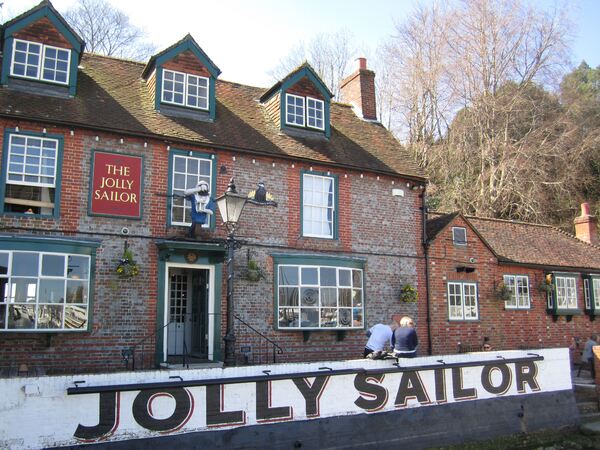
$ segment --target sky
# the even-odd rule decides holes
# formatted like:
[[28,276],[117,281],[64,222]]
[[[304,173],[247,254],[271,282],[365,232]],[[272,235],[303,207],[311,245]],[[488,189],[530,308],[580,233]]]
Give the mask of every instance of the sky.
[[[212,2],[196,0],[109,0],[109,2],[126,13],[133,24],[144,29],[159,52],[181,39],[189,32],[221,71],[220,79],[267,88],[275,82],[269,73],[299,42],[307,43],[320,33],[333,33],[342,29],[349,29],[353,34],[361,57],[373,55],[378,45],[394,33],[394,25],[413,9],[418,0],[220,0]],[[600,0],[571,0],[569,4],[573,26],[573,65],[578,65],[584,58],[591,67],[600,66]],[[41,0],[4,0],[0,18],[6,20],[38,4]],[[62,13],[77,2],[75,0],[51,0],[55,8]],[[555,0],[529,0],[551,10],[555,5]]]

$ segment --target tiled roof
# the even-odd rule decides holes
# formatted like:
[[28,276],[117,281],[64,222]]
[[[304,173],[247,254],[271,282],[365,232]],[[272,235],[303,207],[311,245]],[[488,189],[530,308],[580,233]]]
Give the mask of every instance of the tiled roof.
[[466,218],[491,247],[502,261],[551,267],[557,267],[600,270],[600,248],[590,245],[559,229],[552,226],[466,216]]
[[459,215],[458,211],[453,213],[445,214],[439,214],[435,213],[429,215],[430,219],[427,220],[426,225],[426,234],[428,240],[432,240],[450,223]]
[[145,64],[96,55],[85,54],[81,62],[76,97],[71,99],[38,95],[9,88],[0,89],[0,116],[21,118],[151,137],[158,137],[175,142],[186,142],[218,148],[232,149],[277,157],[300,159],[368,171],[398,175],[424,180],[424,174],[412,161],[408,153],[382,125],[364,121],[356,117],[349,105],[331,103],[331,135],[329,139],[307,132],[291,134],[281,131],[278,124],[274,123],[258,100],[266,90],[219,80],[216,87],[217,99],[215,123],[189,118],[167,116],[155,111],[150,91],[141,76]]

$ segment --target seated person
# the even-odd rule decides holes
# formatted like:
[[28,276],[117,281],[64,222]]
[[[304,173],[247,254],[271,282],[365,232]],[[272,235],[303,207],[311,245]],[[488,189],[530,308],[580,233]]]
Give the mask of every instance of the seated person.
[[384,348],[387,346],[391,346],[391,341],[394,331],[398,325],[395,321],[387,325],[380,323],[373,326],[367,332],[367,336],[369,338],[364,350],[363,357],[378,358],[382,356]]
[[416,356],[416,352],[418,341],[417,335],[414,326],[414,322],[411,317],[404,316],[400,322],[400,326],[394,331],[393,340],[393,354],[398,358],[413,358]]

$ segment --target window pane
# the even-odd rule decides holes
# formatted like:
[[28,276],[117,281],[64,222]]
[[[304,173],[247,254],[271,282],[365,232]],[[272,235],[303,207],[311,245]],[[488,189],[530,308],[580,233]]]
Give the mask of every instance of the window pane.
[[320,277],[321,275],[320,284],[322,286],[337,286],[336,268],[328,268],[322,267],[320,270]]
[[352,320],[352,309],[346,308],[342,308],[344,309],[339,309],[338,316],[339,316],[339,320],[338,321],[340,326],[345,327],[349,327],[353,326]]
[[90,259],[86,256],[78,256],[70,255],[68,258],[68,267],[67,274],[68,278],[79,279],[89,279],[89,265]]
[[317,288],[301,288],[301,306],[318,306],[319,298],[319,292]]
[[65,277],[65,259],[64,255],[58,255],[42,254],[42,276]]
[[353,286],[358,288],[362,287],[362,271],[360,270],[356,270],[356,269],[352,271],[352,274]]
[[342,286],[351,286],[351,271],[347,269],[340,269],[339,272],[339,285]]
[[57,280],[51,279],[40,279],[39,300],[38,298],[39,303],[64,303],[65,297],[65,283],[64,279]]
[[316,308],[301,308],[301,327],[319,327],[319,310]]
[[279,306],[298,306],[298,288],[293,288],[279,287]]
[[64,325],[65,329],[81,329],[86,327],[87,321],[88,308],[81,306],[73,306],[67,305],[65,308],[65,321]]
[[299,308],[279,308],[279,317],[278,319],[279,327],[283,328],[292,327],[299,327]]
[[9,254],[0,252],[0,275],[4,275],[8,274],[9,256]]
[[304,267],[302,268],[301,269],[301,283],[304,285],[317,285],[318,283],[318,272],[317,268],[308,268]]
[[339,289],[339,304],[340,306],[351,307],[352,305],[352,290],[350,289]]
[[37,328],[40,329],[58,329],[62,328],[63,324],[63,305],[41,305],[38,307]]
[[67,283],[67,303],[74,303],[87,304],[88,300],[88,281],[70,280]]
[[337,289],[335,288],[321,288],[321,306],[331,306],[336,307],[337,305]]
[[337,327],[337,310],[329,308],[322,308],[321,311],[321,327]]
[[279,283],[282,285],[299,285],[298,270],[298,266],[281,266],[279,269],[280,276],[279,279]]
[[8,329],[35,329],[35,305],[22,305],[10,305],[8,309]]
[[39,272],[38,268],[39,258],[39,253],[34,253],[17,252],[13,253],[12,272],[12,276],[36,276],[37,278]]
[[9,303],[19,303],[34,302],[36,301],[37,287],[37,278],[13,278],[11,282],[11,290],[9,298]]

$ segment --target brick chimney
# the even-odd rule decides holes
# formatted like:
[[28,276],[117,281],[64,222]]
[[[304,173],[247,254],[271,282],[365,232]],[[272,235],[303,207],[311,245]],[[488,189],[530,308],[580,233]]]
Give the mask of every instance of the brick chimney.
[[588,203],[581,203],[581,216],[575,218],[574,220],[576,237],[581,240],[594,245],[599,245],[598,231],[597,226],[597,217],[590,215],[590,208]]
[[375,73],[367,68],[367,59],[362,57],[357,59],[358,65],[358,69],[352,74],[342,81],[340,85],[341,101],[353,105],[358,115],[364,119],[371,120],[377,120],[375,89]]

